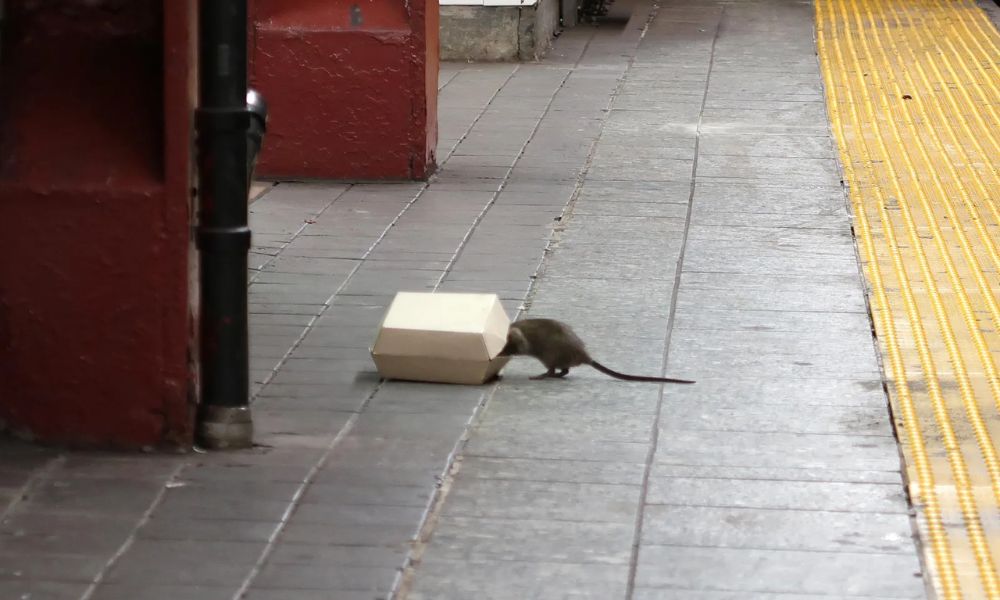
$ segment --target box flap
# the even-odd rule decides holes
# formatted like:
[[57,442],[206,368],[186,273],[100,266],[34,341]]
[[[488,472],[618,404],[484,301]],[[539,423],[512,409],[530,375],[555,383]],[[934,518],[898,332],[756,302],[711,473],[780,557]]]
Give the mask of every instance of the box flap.
[[374,355],[421,356],[450,359],[490,360],[481,333],[455,332],[384,328],[380,332],[372,351]]
[[433,331],[482,333],[484,326],[499,301],[496,294],[434,293],[399,292],[394,299],[382,324],[383,328]]
[[498,297],[494,296],[494,301],[485,321],[483,327],[483,339],[486,345],[487,353],[491,359],[497,356],[506,344],[510,321]]
[[410,357],[373,355],[373,359],[381,375],[389,379],[476,385],[491,380],[507,363],[510,357],[498,357],[491,361],[485,361],[450,359],[440,359],[414,356]]

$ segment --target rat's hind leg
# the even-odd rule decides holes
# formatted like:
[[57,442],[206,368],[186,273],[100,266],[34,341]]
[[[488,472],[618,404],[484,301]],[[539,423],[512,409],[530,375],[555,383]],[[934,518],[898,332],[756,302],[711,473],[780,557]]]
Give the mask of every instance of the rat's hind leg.
[[547,378],[556,376],[555,369],[549,369],[548,371],[542,374],[535,376],[530,377],[531,380],[539,380]]
[[569,372],[569,368],[563,368],[553,376],[561,378],[566,376]]

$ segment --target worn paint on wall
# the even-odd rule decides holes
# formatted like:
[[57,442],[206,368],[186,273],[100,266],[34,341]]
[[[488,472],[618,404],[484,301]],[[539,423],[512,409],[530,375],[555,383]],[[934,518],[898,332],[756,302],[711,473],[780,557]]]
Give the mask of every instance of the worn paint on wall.
[[259,176],[336,179],[424,179],[434,171],[437,130],[436,111],[438,56],[437,0],[413,0],[404,3],[369,0],[255,0],[252,4],[253,29],[251,83],[265,95],[270,107],[268,136],[258,163]]

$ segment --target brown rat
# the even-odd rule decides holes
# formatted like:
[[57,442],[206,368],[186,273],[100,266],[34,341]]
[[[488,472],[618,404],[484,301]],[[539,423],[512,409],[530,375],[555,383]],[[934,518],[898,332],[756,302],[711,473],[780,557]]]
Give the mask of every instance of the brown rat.
[[530,379],[542,379],[550,377],[563,377],[568,373],[570,368],[586,364],[606,374],[619,379],[631,381],[662,382],[690,384],[695,381],[678,379],[624,374],[608,368],[591,358],[583,342],[572,330],[569,326],[557,320],[537,318],[516,321],[510,325],[506,344],[499,354],[503,356],[530,356],[536,358],[546,366],[547,372]]

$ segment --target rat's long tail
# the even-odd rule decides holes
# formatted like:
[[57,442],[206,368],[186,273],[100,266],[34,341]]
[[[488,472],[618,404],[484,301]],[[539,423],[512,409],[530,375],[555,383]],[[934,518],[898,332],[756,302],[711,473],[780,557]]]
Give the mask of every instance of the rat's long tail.
[[618,372],[611,369],[592,359],[590,365],[594,368],[608,375],[619,379],[631,381],[656,382],[688,384],[696,383],[694,381],[681,379],[631,375]]

